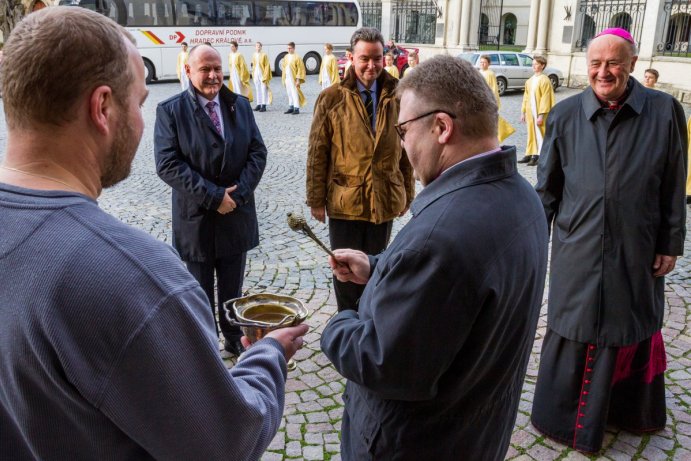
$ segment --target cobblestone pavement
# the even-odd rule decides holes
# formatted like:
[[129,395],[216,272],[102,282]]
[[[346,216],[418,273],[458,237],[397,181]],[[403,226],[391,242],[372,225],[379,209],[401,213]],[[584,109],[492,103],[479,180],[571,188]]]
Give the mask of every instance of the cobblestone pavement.
[[[256,193],[260,226],[260,246],[249,253],[245,289],[251,292],[272,292],[295,296],[304,301],[311,312],[308,322],[311,327],[305,347],[296,355],[298,370],[290,372],[286,390],[286,406],[282,427],[262,459],[269,461],[292,459],[321,460],[339,460],[339,439],[344,381],[321,352],[319,346],[320,333],[336,309],[326,257],[312,241],[291,231],[286,224],[286,212],[298,210],[310,216],[305,204],[304,175],[307,141],[313,105],[318,91],[316,79],[310,76],[304,88],[309,106],[298,116],[285,115],[285,94],[278,79],[273,79],[274,103],[267,112],[255,114],[269,152],[267,167]],[[592,459],[691,460],[691,332],[689,328],[691,289],[688,257],[679,261],[676,271],[668,277],[666,286],[667,308],[663,333],[668,353],[667,388],[668,422],[664,431],[650,435],[638,436],[613,428],[607,431],[604,450]],[[177,92],[179,87],[172,83],[159,83],[150,86],[151,95],[143,108],[147,126],[130,178],[103,194],[99,202],[106,211],[166,242],[171,242],[170,191],[156,176],[153,155],[153,129],[156,104]],[[538,367],[540,346],[545,332],[546,315],[544,305],[527,373],[517,419],[507,459],[524,460],[580,460],[588,457],[544,438],[529,424],[529,417]],[[503,96],[501,114],[516,126],[517,132],[506,142],[517,146],[520,155],[525,145],[525,127],[518,123],[522,93],[514,92]],[[3,155],[6,138],[4,113],[0,110],[0,159]],[[522,165],[518,169],[531,183],[535,183],[535,169]],[[327,240],[327,227],[311,220],[313,231]],[[575,94],[578,90],[561,88],[557,93],[557,100]],[[394,234],[404,223],[404,218],[395,223]],[[459,459],[472,459],[471,455],[459,455]],[[230,367],[233,361],[226,357]]]

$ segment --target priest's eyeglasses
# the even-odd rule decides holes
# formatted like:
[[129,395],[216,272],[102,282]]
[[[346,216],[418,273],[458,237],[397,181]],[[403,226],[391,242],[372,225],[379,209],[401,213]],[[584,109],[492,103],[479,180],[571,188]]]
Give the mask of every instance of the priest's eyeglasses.
[[449,116],[453,119],[457,118],[455,114],[449,112],[444,110],[434,110],[397,124],[394,127],[401,140],[405,142],[405,137],[406,131],[402,130],[402,126],[409,123],[416,121],[431,115],[438,113],[443,113]]

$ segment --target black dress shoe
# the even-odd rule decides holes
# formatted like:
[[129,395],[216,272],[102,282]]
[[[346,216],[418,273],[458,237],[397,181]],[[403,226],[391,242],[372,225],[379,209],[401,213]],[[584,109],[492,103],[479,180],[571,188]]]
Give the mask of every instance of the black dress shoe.
[[299,108],[295,108],[292,113],[294,115],[300,114],[299,113]]
[[266,112],[266,105],[261,105],[261,107],[259,111],[262,112]]
[[529,155],[527,155],[522,158],[522,159],[517,161],[517,163],[529,163],[530,159],[531,161],[531,156]]
[[686,202],[687,204],[691,204],[691,196],[686,196]]
[[294,113],[294,108],[293,106],[289,106],[291,107],[286,111],[285,110],[284,114],[290,114]]
[[260,111],[261,109],[261,105],[257,105],[253,110],[256,111]]
[[245,350],[239,338],[225,339],[225,351],[238,357],[242,354]]
[[527,166],[537,166],[538,164],[539,157],[538,155],[534,155],[532,156],[531,156],[530,160],[527,164]]

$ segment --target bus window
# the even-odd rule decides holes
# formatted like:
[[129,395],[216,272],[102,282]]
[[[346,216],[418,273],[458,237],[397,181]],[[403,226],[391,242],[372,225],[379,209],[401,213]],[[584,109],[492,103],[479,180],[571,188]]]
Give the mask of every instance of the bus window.
[[156,0],[152,5],[154,24],[156,26],[173,26],[172,5],[172,0]]
[[290,2],[286,1],[279,1],[261,0],[255,2],[257,25],[268,26],[289,26],[291,22],[289,14],[290,9],[289,6]]
[[239,2],[232,0],[217,0],[217,25],[222,26],[237,26],[254,25],[254,19],[252,13],[252,6],[250,2]]
[[210,26],[215,24],[213,13],[209,6],[209,2],[206,0],[178,0],[176,3],[176,25],[201,26]]
[[357,26],[359,17],[358,16],[357,6],[353,3],[349,3],[345,5],[347,11],[345,21],[345,25],[350,27]]
[[307,5],[302,2],[292,2],[291,9],[292,17],[291,26],[303,26],[307,24],[307,15],[305,11],[307,10]]
[[153,25],[153,19],[150,13],[150,5],[141,1],[131,0],[125,0],[125,3],[127,11],[127,15],[126,26],[148,26]]
[[125,7],[121,0],[116,3],[111,0],[60,0],[58,4],[60,5],[69,6],[74,5],[94,11],[108,17],[114,21],[121,25],[125,25]]

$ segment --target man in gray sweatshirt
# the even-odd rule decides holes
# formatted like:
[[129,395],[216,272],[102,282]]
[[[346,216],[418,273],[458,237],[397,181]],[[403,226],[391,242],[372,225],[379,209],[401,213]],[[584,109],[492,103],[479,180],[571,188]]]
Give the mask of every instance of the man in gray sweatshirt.
[[129,33],[106,17],[82,8],[47,8],[26,17],[14,30],[5,45],[5,55],[14,65],[1,68],[8,135],[7,150],[0,168],[0,437],[0,459],[24,460],[107,459],[259,459],[278,429],[283,409],[286,362],[301,346],[307,326],[279,329],[253,345],[229,372],[220,357],[208,298],[170,247],[100,211],[96,199],[104,189],[126,178],[143,130],[141,107],[147,96],[142,60]]

